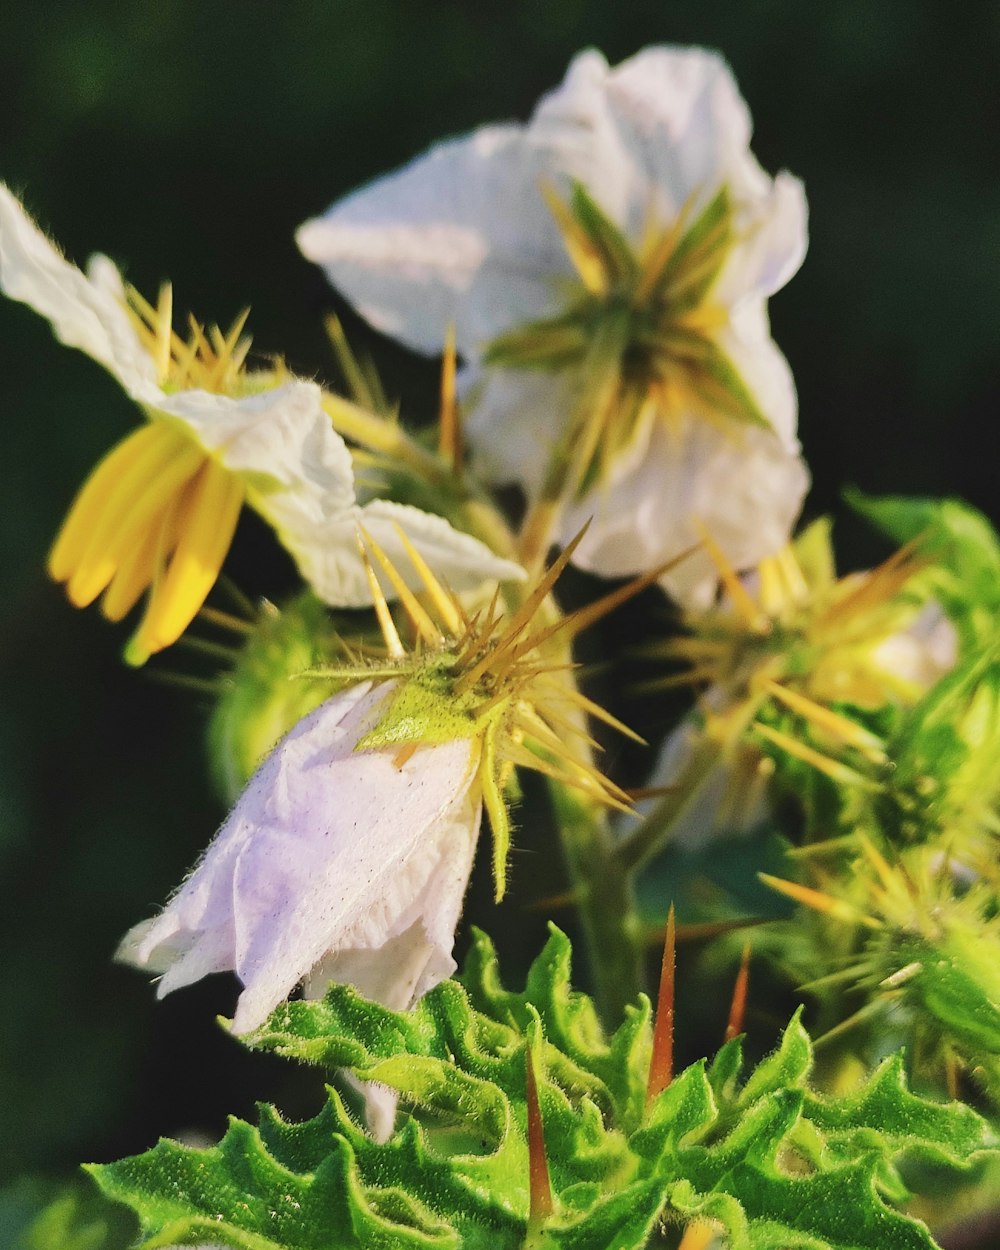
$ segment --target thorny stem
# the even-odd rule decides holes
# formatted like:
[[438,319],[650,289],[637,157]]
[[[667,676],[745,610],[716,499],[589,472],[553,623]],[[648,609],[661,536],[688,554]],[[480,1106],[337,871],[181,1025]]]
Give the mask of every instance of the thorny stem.
[[606,812],[581,794],[552,782],[551,791],[576,906],[582,922],[587,951],[594,979],[594,995],[603,1021],[614,1028],[623,1017],[625,1007],[635,1001],[643,986],[643,953],[642,930],[636,914],[630,874],[625,871],[615,855]]
[[[631,868],[617,857],[606,808],[554,782],[550,786],[573,897],[581,919],[598,1008],[606,1024],[616,1027],[627,1005],[634,1002],[643,985],[643,941],[634,903]],[[622,344],[621,327],[613,326],[596,338],[585,366],[581,406],[567,423],[549,461],[541,492],[526,514],[516,544],[517,557],[529,572],[528,586],[542,568],[565,506],[578,494],[618,391]],[[551,595],[539,612],[554,621],[561,612]],[[557,635],[553,645],[565,651],[555,661],[566,663],[572,659],[566,642]],[[562,680],[576,684],[573,671],[568,667],[561,669]]]

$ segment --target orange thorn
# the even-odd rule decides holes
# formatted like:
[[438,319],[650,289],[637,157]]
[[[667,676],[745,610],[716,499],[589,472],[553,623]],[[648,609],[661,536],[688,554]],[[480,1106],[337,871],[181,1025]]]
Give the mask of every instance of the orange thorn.
[[750,945],[748,941],[743,948],[740,966],[736,978],[724,1040],[728,1042],[743,1032],[744,1020],[746,1010],[748,987],[750,952]]
[[416,752],[420,744],[416,742],[412,742],[403,745],[398,749],[393,757],[393,763],[397,770],[401,770]]
[[707,1250],[714,1236],[713,1226],[703,1221],[695,1221],[686,1226],[682,1239],[677,1250]]
[[575,890],[569,890],[533,901],[523,905],[525,911],[546,913],[551,910],[563,909],[578,905],[581,895]]
[[463,444],[460,416],[456,394],[456,380],[457,362],[455,325],[452,321],[447,327],[442,365],[440,392],[439,427],[439,453],[450,461],[453,475],[457,478],[461,475]]
[[553,1213],[553,1200],[545,1151],[543,1126],[536,1082],[532,1049],[530,1043],[526,1049],[526,1088],[530,1199],[529,1210],[529,1228],[535,1228]]
[[676,933],[674,904],[671,905],[668,913],[656,1011],[646,1102],[647,1109],[657,1095],[671,1084],[673,1072],[674,1009]]

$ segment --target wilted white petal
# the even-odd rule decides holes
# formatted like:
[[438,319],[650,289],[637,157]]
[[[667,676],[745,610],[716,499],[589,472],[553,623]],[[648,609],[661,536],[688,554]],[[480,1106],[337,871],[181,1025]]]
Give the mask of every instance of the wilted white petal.
[[[421,851],[432,863],[426,887],[397,922],[399,931],[378,948],[349,948],[329,954],[317,964],[304,983],[305,998],[321,997],[333,981],[357,986],[367,997],[397,1011],[411,1009],[424,994],[451,975],[457,966],[451,952],[476,849],[482,809],[478,796],[467,793],[463,801],[441,819]],[[394,1128],[398,1098],[397,1092],[379,1083],[357,1081],[343,1074],[363,1095],[367,1128],[376,1141],[387,1141]]]
[[155,384],[155,367],[130,321],[124,305],[109,292],[106,282],[93,283],[75,266],[69,263],[36,225],[7,187],[0,183],[0,288],[7,296],[26,304],[49,321],[55,335],[64,344],[84,351],[110,371],[130,393]]
[[[478,824],[478,806],[465,802],[473,775],[472,744],[464,739],[419,749],[399,768],[391,750],[354,750],[393,687],[363,683],[328,700],[297,725],[261,765],[197,868],[158,918],[129,932],[119,952],[120,959],[157,970],[170,965],[160,985],[160,995],[197,979],[224,954],[244,986],[232,1026],[239,1034],[257,1027],[302,979],[343,952],[364,994],[369,986],[397,994],[433,980],[451,957],[441,953],[442,934],[422,907],[457,909]],[[428,941],[422,966],[405,968],[399,981],[397,938],[419,921]],[[465,873],[449,862],[442,870],[444,828],[455,838],[456,826],[462,831],[456,853]]]

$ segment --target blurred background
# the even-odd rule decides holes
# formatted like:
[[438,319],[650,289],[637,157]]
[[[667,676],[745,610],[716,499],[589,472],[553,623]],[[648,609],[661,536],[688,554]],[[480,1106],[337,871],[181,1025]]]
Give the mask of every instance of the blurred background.
[[[850,482],[870,491],[959,494],[997,519],[997,401],[1000,394],[1000,96],[1000,7],[968,0],[959,11],[934,0],[830,0],[820,7],[789,0],[705,4],[704,0],[508,0],[501,5],[419,0],[286,0],[282,3],[37,3],[0,9],[0,174],[74,261],[105,250],[148,295],[170,276],[178,309],[227,324],[248,303],[256,348],[284,354],[298,373],[335,376],[320,318],[337,300],[293,246],[294,227],[351,188],[415,155],[437,138],[497,119],[523,119],[581,46],[597,45],[613,63],[652,42],[700,43],[720,49],[730,62],[756,121],[755,152],[766,169],[788,168],[806,181],[812,241],[802,273],[771,303],[774,332],[798,379],[802,441],[816,481],[807,511],[842,513],[838,493]],[[4,411],[0,563],[0,1186],[22,1175],[59,1177],[81,1160],[103,1160],[144,1149],[160,1134],[218,1134],[228,1112],[251,1116],[255,1098],[275,1100],[290,1116],[309,1114],[318,1103],[316,1076],[245,1055],[214,1023],[233,1006],[236,983],[220,976],[158,1004],[146,978],[109,962],[120,935],[166,899],[224,815],[210,786],[203,745],[207,704],[196,695],[120,664],[125,630],[71,609],[43,574],[44,555],[74,492],[99,456],[135,422],[129,403],[96,364],[54,343],[46,323],[19,305],[0,303],[0,390]],[[544,918],[524,905],[562,883],[557,851],[528,839],[514,861],[514,897],[495,913],[484,876],[476,879],[470,916],[496,934],[513,978],[541,939]],[[345,316],[353,343],[376,356],[387,390],[415,415],[432,407],[438,365],[413,358]],[[228,569],[247,594],[279,596],[295,584],[289,565],[253,518],[244,519]],[[870,559],[870,539],[848,518],[841,528],[844,565]],[[185,671],[182,653],[159,670]],[[657,732],[655,707],[642,728]]]

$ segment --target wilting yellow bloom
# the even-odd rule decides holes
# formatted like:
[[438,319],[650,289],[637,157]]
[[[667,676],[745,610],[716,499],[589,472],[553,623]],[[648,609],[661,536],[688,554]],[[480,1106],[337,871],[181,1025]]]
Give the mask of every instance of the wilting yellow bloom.
[[155,308],[125,284],[108,258],[94,257],[86,275],[60,255],[6,188],[0,187],[0,289],[47,317],[60,341],[82,350],[108,368],[147,418],[100,462],[77,497],[49,556],[49,570],[77,607],[100,598],[105,617],[122,619],[148,590],[147,607],[125,656],[137,664],[176,640],[198,612],[221,569],[245,501],[270,523],[320,597],[330,605],[359,606],[370,602],[368,585],[353,537],[358,520],[398,549],[397,522],[455,586],[477,585],[485,578],[517,575],[520,570],[437,517],[380,499],[358,507],[350,452],[324,412],[318,386],[291,378],[279,361],[259,372],[244,369],[251,340],[244,334],[245,312],[227,332],[190,321],[184,338],[173,330],[172,288],[164,285]]

